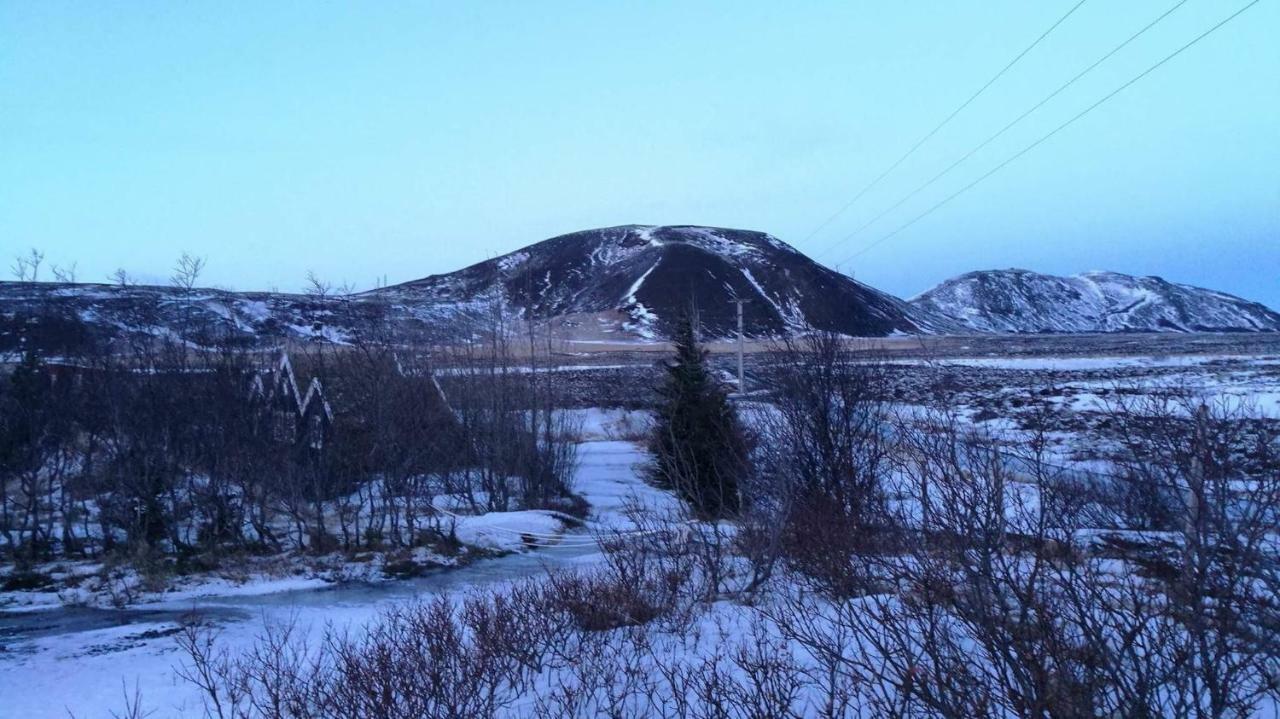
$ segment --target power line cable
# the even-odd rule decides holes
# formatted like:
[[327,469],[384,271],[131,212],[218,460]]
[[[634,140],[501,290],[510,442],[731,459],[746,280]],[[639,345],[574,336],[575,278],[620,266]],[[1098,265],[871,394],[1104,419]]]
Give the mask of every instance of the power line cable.
[[990,170],[892,231],[841,260],[840,264],[856,258],[902,232],[1037,147],[1089,113],[1222,27],[1261,1],[1253,0],[1226,18],[1202,33],[1115,89],[1068,120],[1011,156]]
[[840,246],[902,205],[946,175],[997,139],[1024,119],[1049,102],[1097,67],[1159,23],[1185,4],[1189,0],[1180,0],[1142,28],[1061,85],[1056,89],[956,160],[893,204],[830,246],[831,249]]
[[[859,191],[843,206],[821,223],[800,242],[804,243],[811,239],[852,206],[862,197],[910,157],[921,146],[947,125],[954,118],[980,96],[1087,1],[1079,0],[1063,15],[1029,45],[1019,53],[967,99],[952,111],[936,126],[920,139],[890,166]],[[831,248],[825,248],[824,253]]]

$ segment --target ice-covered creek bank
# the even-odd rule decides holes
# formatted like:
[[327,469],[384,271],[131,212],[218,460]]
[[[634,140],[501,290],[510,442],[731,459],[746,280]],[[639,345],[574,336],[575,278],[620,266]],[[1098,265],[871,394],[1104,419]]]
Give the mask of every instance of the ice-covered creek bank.
[[[591,557],[596,549],[575,545],[569,546],[553,545],[534,551],[479,560],[457,568],[441,568],[423,576],[380,582],[353,582],[244,595],[211,595],[182,600],[156,602],[120,609],[70,606],[39,610],[0,612],[0,643],[7,653],[22,652],[21,642],[27,640],[130,626],[197,620],[218,623],[248,620],[274,609],[320,608],[341,605],[360,605],[410,599],[424,595],[532,576]],[[585,541],[589,535],[583,532],[565,534],[565,542]]]
[[627,526],[621,510],[630,496],[652,506],[672,501],[669,496],[642,483],[638,472],[645,455],[634,443],[620,441],[587,441],[580,445],[576,488],[593,505],[587,527],[566,533],[561,544],[474,562],[464,566],[410,579],[367,584],[355,583],[264,593],[233,593],[154,603],[124,611],[76,608],[0,613],[0,709],[0,717],[67,717],[69,711],[80,717],[101,716],[123,707],[125,687],[131,693],[136,685],[147,708],[156,710],[157,717],[200,713],[199,693],[175,676],[174,666],[183,660],[172,634],[192,610],[220,627],[222,643],[233,651],[248,647],[268,624],[290,622],[316,633],[326,628],[358,628],[392,604],[438,593],[535,576],[551,569],[593,563],[601,556],[588,540],[592,531]]

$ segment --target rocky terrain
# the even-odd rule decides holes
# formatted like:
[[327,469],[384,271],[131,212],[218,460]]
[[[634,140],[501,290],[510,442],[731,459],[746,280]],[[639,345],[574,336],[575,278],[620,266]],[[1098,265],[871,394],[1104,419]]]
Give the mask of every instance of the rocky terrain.
[[695,307],[705,334],[720,337],[736,332],[735,298],[745,299],[744,322],[752,335],[775,335],[813,327],[861,337],[946,330],[951,325],[927,311],[914,311],[899,299],[855,281],[817,263],[775,237],[759,232],[711,227],[630,225],[583,231],[556,237],[452,273],[433,276],[370,293],[393,298],[403,304],[466,303],[485,296],[502,296],[527,315],[542,317],[619,313],[624,329],[642,337],[663,336],[682,314]]
[[909,301],[913,308],[952,319],[963,331],[979,333],[1197,332],[1280,331],[1280,314],[1262,305],[1221,292],[1167,281],[1159,277],[1137,277],[1114,272],[1090,272],[1068,277],[1055,276],[1018,269],[971,272],[946,281]]
[[705,339],[733,337],[737,329],[736,300],[742,299],[746,334],[760,339],[814,329],[864,337],[929,335],[1163,332],[1280,332],[1280,315],[1260,304],[1219,292],[1149,277],[1097,271],[1065,278],[1022,270],[975,271],[949,280],[907,302],[822,266],[779,239],[761,232],[710,227],[625,225],[558,236],[460,270],[361,293],[341,295],[294,294],[132,285],[0,282],[0,352],[11,352],[27,344],[58,352],[96,342],[172,337],[200,346],[213,337],[258,346],[317,341],[342,344],[371,334],[400,342],[456,336],[500,305],[508,316],[550,321],[558,337],[599,343],[648,341],[665,337],[683,314],[695,310]]

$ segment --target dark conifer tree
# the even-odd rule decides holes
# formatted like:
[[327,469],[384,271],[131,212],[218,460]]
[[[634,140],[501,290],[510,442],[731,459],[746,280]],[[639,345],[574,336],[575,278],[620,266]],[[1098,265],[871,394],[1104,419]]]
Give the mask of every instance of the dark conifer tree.
[[749,441],[723,386],[708,371],[705,351],[698,345],[692,318],[686,315],[678,323],[675,338],[676,356],[666,364],[667,375],[658,390],[660,397],[650,448],[655,458],[652,473],[655,483],[675,490],[699,516],[712,518],[735,514],[742,508],[741,485],[749,466]]
[[0,461],[5,469],[31,471],[44,445],[51,440],[46,431],[50,413],[48,405],[51,383],[45,371],[42,360],[34,350],[28,349],[22,359],[9,376],[7,392],[0,410],[4,416],[0,438]]

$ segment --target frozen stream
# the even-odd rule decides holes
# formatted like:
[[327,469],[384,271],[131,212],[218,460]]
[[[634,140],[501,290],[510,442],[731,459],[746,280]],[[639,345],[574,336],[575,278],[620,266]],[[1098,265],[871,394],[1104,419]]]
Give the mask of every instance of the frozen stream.
[[[242,596],[209,596],[186,600],[150,603],[122,610],[87,607],[64,607],[35,611],[0,612],[0,647],[8,647],[7,653],[22,652],[22,641],[138,625],[184,622],[194,618],[220,624],[251,619],[269,610],[368,605],[397,600],[403,600],[500,581],[530,577],[555,568],[589,560],[598,551],[589,547],[553,545],[536,551],[480,560],[456,569],[439,569],[421,577],[381,582],[355,582]],[[579,532],[564,535],[569,542],[584,542],[589,535]]]
[[248,647],[268,624],[290,622],[314,634],[326,628],[358,628],[395,603],[449,591],[535,576],[550,569],[589,564],[599,559],[599,551],[585,542],[592,529],[627,526],[620,509],[630,496],[650,505],[666,505],[671,497],[640,482],[636,469],[644,453],[628,442],[592,441],[581,444],[576,488],[593,504],[588,527],[565,535],[566,544],[477,561],[465,566],[407,580],[336,585],[259,594],[231,594],[148,604],[124,611],[81,608],[58,608],[40,611],[0,612],[0,718],[79,717],[98,717],[124,708],[124,692],[139,688],[145,705],[157,717],[202,715],[199,693],[176,677],[173,669],[183,658],[173,638],[180,623],[193,612],[220,628],[220,643],[233,651]]

